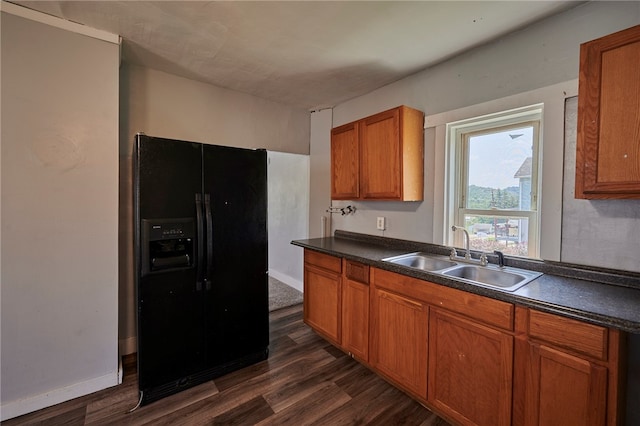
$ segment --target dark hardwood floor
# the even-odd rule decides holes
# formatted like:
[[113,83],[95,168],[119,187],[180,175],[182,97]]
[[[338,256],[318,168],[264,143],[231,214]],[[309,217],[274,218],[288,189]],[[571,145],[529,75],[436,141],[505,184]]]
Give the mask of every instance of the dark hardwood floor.
[[270,313],[270,356],[267,360],[129,412],[137,404],[138,396],[135,356],[125,358],[123,384],[4,422],[6,426],[32,424],[59,425],[142,425],[146,424],[161,425],[338,425],[448,425],[443,420],[316,335],[302,320],[302,304]]

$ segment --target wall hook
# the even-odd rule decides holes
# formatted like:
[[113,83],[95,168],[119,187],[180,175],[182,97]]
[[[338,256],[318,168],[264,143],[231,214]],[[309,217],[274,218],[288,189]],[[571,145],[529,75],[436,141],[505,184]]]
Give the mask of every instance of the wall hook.
[[350,214],[355,213],[357,207],[349,205],[345,207],[330,207],[325,211],[331,214],[338,213],[340,213],[342,216]]

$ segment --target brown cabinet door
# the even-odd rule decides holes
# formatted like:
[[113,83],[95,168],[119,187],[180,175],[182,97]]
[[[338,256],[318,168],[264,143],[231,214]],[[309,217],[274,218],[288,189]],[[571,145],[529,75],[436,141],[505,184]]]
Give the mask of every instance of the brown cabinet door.
[[578,127],[576,161],[576,198],[640,198],[640,79],[637,74],[640,67],[640,25],[581,45],[578,108]]
[[304,321],[310,326],[330,340],[339,345],[341,342],[340,306],[341,298],[341,275],[327,270],[322,269],[306,264],[304,271]]
[[371,347],[370,358],[372,366],[386,376],[396,382],[399,386],[421,398],[426,399],[427,377],[427,351],[428,309],[425,304],[379,289],[371,288]]
[[339,127],[332,130],[331,137],[331,199],[355,199],[359,198],[359,177],[360,173],[359,158],[359,128],[358,123],[351,123]]
[[365,284],[348,279],[343,280],[342,307],[342,343],[344,348],[358,358],[368,363],[369,329],[369,286]]
[[607,393],[607,369],[588,361],[542,345],[531,344],[530,351],[530,367],[525,402],[525,419],[527,425],[540,425],[587,426],[604,425],[606,421]]
[[382,200],[421,201],[424,197],[424,114],[420,111],[404,106],[400,106],[333,129],[331,133],[331,198],[337,200],[348,200],[357,199]]
[[361,141],[360,145],[361,165],[361,198],[366,199],[402,199],[401,184],[402,180],[401,169],[400,116],[400,109],[393,109],[364,119],[361,123]]
[[468,425],[510,425],[511,419],[513,357],[513,336],[476,323],[454,314],[432,308],[430,314],[429,343],[429,377],[428,400],[435,408],[461,424]]

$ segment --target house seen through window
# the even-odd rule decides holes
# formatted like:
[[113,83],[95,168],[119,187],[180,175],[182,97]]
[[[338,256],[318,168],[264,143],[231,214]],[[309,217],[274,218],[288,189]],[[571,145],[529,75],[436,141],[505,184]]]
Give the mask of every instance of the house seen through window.
[[[495,249],[510,255],[529,257],[539,257],[538,213],[539,187],[538,182],[541,112],[541,105],[515,111],[449,124],[450,152],[454,159],[450,185],[452,200],[449,219],[452,224],[463,226],[469,232],[471,249],[492,253]],[[449,242],[458,247],[464,246],[461,233],[451,234]]]

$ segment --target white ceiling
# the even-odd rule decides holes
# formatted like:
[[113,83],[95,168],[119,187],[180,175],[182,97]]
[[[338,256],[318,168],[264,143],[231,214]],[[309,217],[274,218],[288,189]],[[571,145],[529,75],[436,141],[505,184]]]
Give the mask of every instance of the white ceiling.
[[121,35],[123,39],[123,56],[126,61],[294,106],[309,109],[332,106],[395,81],[546,17],[575,6],[581,2],[562,1],[224,1],[13,1],[18,4],[95,28]]

